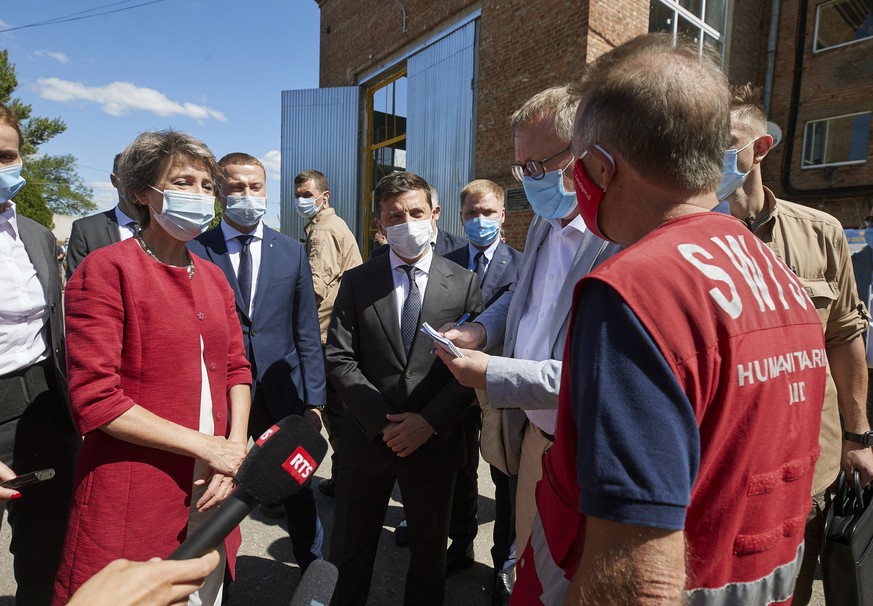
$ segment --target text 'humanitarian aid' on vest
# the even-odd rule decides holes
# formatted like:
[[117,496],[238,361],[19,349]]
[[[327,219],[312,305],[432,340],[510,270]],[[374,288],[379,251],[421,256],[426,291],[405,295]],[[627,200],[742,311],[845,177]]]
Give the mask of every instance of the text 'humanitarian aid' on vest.
[[[709,239],[714,245],[710,251],[698,244],[679,244],[677,248],[682,257],[711,280],[722,283],[709,291],[711,298],[733,319],[737,319],[743,311],[745,303],[760,312],[775,311],[778,305],[785,310],[790,309],[790,301],[794,301],[804,310],[811,303],[805,291],[790,270],[757,238],[752,236],[757,255],[751,254],[744,236],[727,235]],[[744,301],[737,288],[737,273],[748,287],[755,302]]]
[[[815,349],[795,351],[775,356],[771,356],[743,363],[737,365],[737,382],[740,387],[768,381],[784,375],[805,371],[811,369],[825,367],[827,363],[826,351],[823,347]],[[806,400],[805,381],[793,381],[788,384],[788,400],[790,405],[798,404]]]

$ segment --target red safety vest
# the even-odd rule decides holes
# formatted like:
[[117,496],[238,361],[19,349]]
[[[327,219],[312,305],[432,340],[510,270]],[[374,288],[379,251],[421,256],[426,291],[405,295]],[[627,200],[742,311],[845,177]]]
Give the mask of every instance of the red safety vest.
[[[799,566],[814,465],[818,457],[818,437],[825,384],[826,356],[820,320],[801,285],[787,267],[740,222],[726,215],[700,213],[671,220],[582,280],[574,292],[574,310],[588,280],[601,280],[615,289],[643,323],[669,364],[695,411],[700,435],[700,464],[686,516],[688,603],[697,605],[790,603]],[[544,455],[543,478],[537,488],[538,517],[529,543],[518,563],[512,604],[561,604],[583,550],[585,515],[580,513],[576,463],[577,438],[569,387],[574,364],[568,341],[563,370],[555,445]]]

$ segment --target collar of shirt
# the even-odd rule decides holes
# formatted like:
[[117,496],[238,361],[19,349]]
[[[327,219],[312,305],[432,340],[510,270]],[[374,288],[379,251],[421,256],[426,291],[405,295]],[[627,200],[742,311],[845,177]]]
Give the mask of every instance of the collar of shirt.
[[[490,263],[497,248],[501,240],[499,236],[498,236],[493,243],[488,246],[483,252],[486,260],[486,269]],[[475,270],[475,255],[481,251],[471,243],[468,246],[469,255],[468,260],[468,268],[471,272]]]
[[115,210],[115,215],[118,225],[126,227],[131,223],[137,222],[136,219],[130,217],[123,212],[117,204],[114,210]]
[[249,235],[253,236],[253,240],[263,240],[263,222],[259,221],[254,231],[249,234],[245,234],[227,223],[223,218],[220,224],[223,236],[228,246],[227,247],[229,252],[238,252],[241,250],[242,246],[236,238],[242,235]]
[[560,219],[549,219],[548,223],[552,226],[553,230],[559,233],[566,234],[570,230],[574,230],[584,234],[587,228],[581,214],[575,217],[566,226],[562,226]]
[[3,210],[0,213],[0,231],[8,232],[13,239],[18,239],[18,233],[15,203],[10,200],[4,205],[0,205]]
[[[433,255],[432,251],[425,250],[426,254],[415,262],[411,264],[425,275],[429,275],[429,271],[432,261]],[[399,274],[405,276],[405,270],[400,268],[401,266],[410,265],[398,256],[393,250],[389,248],[389,258],[393,274],[395,270],[399,271]]]

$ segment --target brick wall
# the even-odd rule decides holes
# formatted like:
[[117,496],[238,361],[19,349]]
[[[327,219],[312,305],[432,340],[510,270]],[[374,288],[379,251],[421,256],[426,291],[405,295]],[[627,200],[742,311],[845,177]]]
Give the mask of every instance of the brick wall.
[[[868,161],[862,165],[814,169],[801,169],[804,125],[807,121],[873,109],[873,96],[870,92],[870,83],[873,79],[873,39],[816,53],[812,53],[816,8],[822,1],[808,2],[801,84],[796,125],[792,136],[789,115],[794,80],[795,56],[799,3],[781,3],[779,34],[770,118],[782,127],[785,140],[770,153],[763,166],[763,180],[779,197],[805,204],[833,214],[847,227],[858,227],[869,213],[873,197],[873,167],[868,146]],[[790,137],[793,142],[790,171],[786,180],[783,170],[786,139]],[[828,193],[828,189],[867,186],[860,191],[845,193],[838,190]]]
[[[475,161],[475,178],[488,178],[511,190],[519,187],[508,171],[515,158],[509,116],[527,99],[544,88],[569,81],[582,65],[626,40],[648,30],[649,0],[564,0],[557,11],[555,4],[522,0],[481,0],[478,96]],[[822,0],[810,0],[798,126],[795,130],[790,186],[799,190],[866,184],[870,189],[861,193],[826,195],[794,195],[786,193],[780,176],[784,143],[773,150],[764,165],[764,180],[781,197],[822,208],[838,217],[848,227],[856,227],[868,213],[873,197],[873,163],[827,170],[799,170],[804,121],[873,108],[868,84],[873,80],[872,41],[811,55],[816,4]],[[459,19],[476,3],[467,0],[402,0],[407,9],[407,33],[402,33],[402,11],[394,0],[318,0],[321,11],[321,86],[353,85],[360,74],[384,65],[392,55]],[[771,2],[737,0],[732,11],[729,55],[726,65],[730,80],[735,83],[751,81],[764,84]],[[794,65],[794,45],[798,2],[781,2],[770,117],[789,135],[788,116]],[[532,214],[528,211],[508,212],[505,231],[508,243],[521,249]]]

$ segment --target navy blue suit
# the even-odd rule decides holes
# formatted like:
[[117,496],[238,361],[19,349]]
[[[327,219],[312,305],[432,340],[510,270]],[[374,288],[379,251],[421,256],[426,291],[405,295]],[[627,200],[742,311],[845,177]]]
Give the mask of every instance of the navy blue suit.
[[[465,439],[468,451],[468,460],[464,467],[459,470],[453,499],[449,535],[452,542],[449,550],[462,553],[473,543],[478,529],[477,513],[478,501],[477,471],[479,459],[478,436],[481,425],[481,412],[478,406],[473,406],[466,413],[463,420]],[[508,476],[490,465],[491,476],[495,486],[495,522],[493,533],[492,561],[496,572],[511,570],[515,562],[514,506],[517,478]],[[522,257],[522,253],[500,242],[487,266],[481,289],[486,308],[508,290],[517,279]],[[475,254],[468,245],[445,254],[446,259],[469,269],[473,264]]]
[[[252,410],[249,426],[250,434],[256,437],[277,421],[291,414],[302,415],[306,405],[323,406],[325,402],[325,374],[316,303],[308,257],[301,243],[264,225],[257,285],[250,314],[245,307],[220,224],[189,243],[190,251],[214,263],[221,268],[235,294],[237,311],[254,380]],[[323,534],[310,484],[284,504],[294,553],[302,571],[315,559],[321,559]]]
[[[859,251],[853,254],[851,258],[853,265],[854,274],[859,298],[866,306],[869,301],[871,290],[871,282],[873,282],[873,248],[869,244]],[[873,418],[873,369],[868,369],[868,385],[867,404],[868,418]]]

